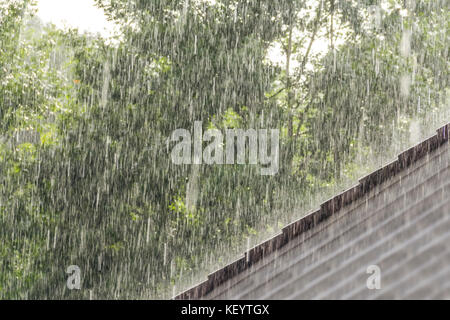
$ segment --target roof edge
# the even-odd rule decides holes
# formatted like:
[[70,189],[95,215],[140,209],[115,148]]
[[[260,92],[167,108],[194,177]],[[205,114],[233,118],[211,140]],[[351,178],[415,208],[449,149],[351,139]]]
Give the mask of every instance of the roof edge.
[[441,146],[449,141],[450,122],[437,130],[437,134],[398,155],[398,159],[392,162],[370,174],[360,179],[358,184],[320,205],[320,209],[314,211],[284,227],[280,233],[269,239],[250,249],[240,258],[220,269],[208,275],[208,279],[177,295],[172,299],[179,300],[200,299],[217,287],[239,274],[261,260],[266,256],[276,251],[301,234],[311,229],[322,222],[326,220],[342,208],[361,198],[379,185],[385,182],[391,178],[437,149]]

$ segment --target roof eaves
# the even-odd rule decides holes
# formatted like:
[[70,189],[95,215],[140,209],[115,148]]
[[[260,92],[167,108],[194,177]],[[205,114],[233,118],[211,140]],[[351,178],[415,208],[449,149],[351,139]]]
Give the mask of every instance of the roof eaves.
[[449,141],[450,123],[437,130],[437,134],[400,154],[396,160],[368,175],[360,179],[358,184],[322,204],[318,210],[312,212],[298,220],[291,223],[282,229],[282,232],[254,247],[250,249],[240,258],[229,264],[223,268],[211,273],[205,281],[181,293],[172,299],[178,300],[191,299],[199,299],[205,296],[215,288],[244,271],[267,256],[285,246],[288,242],[316,226],[330,217],[341,209],[359,199],[379,185],[380,185],[437,149],[441,146]]

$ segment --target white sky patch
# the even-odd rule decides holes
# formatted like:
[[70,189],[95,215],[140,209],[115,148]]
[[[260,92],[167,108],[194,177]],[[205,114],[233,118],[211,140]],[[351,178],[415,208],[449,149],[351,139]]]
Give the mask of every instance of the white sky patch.
[[53,23],[59,28],[69,27],[73,28],[77,28],[82,32],[100,33],[102,36],[107,38],[113,35],[116,28],[115,24],[107,20],[103,10],[96,7],[93,0],[37,0],[37,15],[42,19],[44,23]]
[[[305,66],[305,70],[311,70],[315,67],[310,62],[311,57],[314,56],[317,58],[323,57],[330,49],[330,40],[323,35],[326,33],[326,27],[322,27],[319,31],[314,40],[309,53],[309,59],[307,59]],[[286,64],[286,55],[279,41],[274,41],[270,47],[267,54],[267,58],[271,63],[279,66],[285,68]],[[291,56],[290,67],[290,71],[293,72],[296,68],[300,66],[300,61],[304,58],[302,58],[306,53],[310,38],[307,38],[297,53]],[[315,13],[320,2],[316,0],[306,0],[307,9],[302,9],[298,14],[298,19],[304,19],[306,15],[315,18]],[[293,41],[299,41],[304,35],[300,34],[297,28],[294,28],[293,33]],[[334,39],[334,44],[336,47],[344,43],[343,36],[338,36],[336,33]],[[335,25],[342,28],[342,26],[338,26],[338,20],[335,16]]]
[[[267,57],[271,63],[284,67],[286,64],[286,57],[281,46],[280,42],[274,42],[269,48]],[[328,52],[329,48],[329,40],[327,39],[318,37],[313,43],[310,54],[312,56],[324,56]],[[290,63],[290,71],[292,72],[296,68],[300,66],[300,64],[297,58],[299,56],[301,60],[302,55],[306,53],[306,48],[302,48],[301,52],[293,56]],[[306,71],[314,69],[311,63],[307,62],[305,66]],[[342,39],[337,38],[339,39],[335,39],[335,44],[339,45],[343,43]]]
[[[305,66],[305,71],[312,71],[316,67],[311,63],[313,56],[316,61],[319,60],[327,54],[331,50],[331,46],[330,40],[327,35],[328,21],[327,25],[323,26],[319,29],[313,42]],[[271,63],[279,66],[285,69],[286,63],[286,56],[281,44],[279,41],[274,41],[267,52],[267,58]],[[338,17],[335,17],[334,21],[335,29],[333,40],[333,44],[336,50],[339,50],[339,47],[345,43],[345,39],[351,31],[349,27],[342,24]],[[296,68],[300,66],[300,61],[302,61],[309,45],[311,35],[309,35],[303,43],[302,47],[297,50],[299,51],[291,56],[290,67],[290,71],[294,72]],[[293,40],[298,42],[304,36],[294,27],[293,34]],[[307,11],[315,11],[317,3],[316,0],[308,0],[307,3],[310,7]],[[304,12],[300,12],[298,16],[299,20],[303,18]]]

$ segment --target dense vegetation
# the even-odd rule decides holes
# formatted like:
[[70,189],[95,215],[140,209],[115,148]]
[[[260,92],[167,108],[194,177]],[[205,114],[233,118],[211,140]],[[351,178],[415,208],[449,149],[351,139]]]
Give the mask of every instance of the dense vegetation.
[[[426,125],[448,108],[449,70],[448,50],[450,23],[448,2],[443,0],[387,1],[365,0],[284,1],[190,0],[97,0],[96,4],[122,28],[114,42],[93,35],[42,24],[34,15],[34,6],[27,0],[0,0],[0,298],[133,298],[170,297],[174,290],[192,283],[194,274],[223,263],[251,237],[271,232],[314,204],[313,196],[370,167],[367,161],[388,150],[396,142],[401,147],[409,136],[411,119],[422,119]],[[202,120],[205,128],[276,128],[280,130],[280,171],[275,176],[262,176],[255,165],[174,165],[170,159],[170,134],[177,128],[192,129],[194,120]],[[82,271],[82,290],[67,290],[65,269],[70,265],[79,265]],[[268,59],[268,53],[278,46],[284,62],[278,64]],[[314,50],[316,42],[325,44],[322,51]]]

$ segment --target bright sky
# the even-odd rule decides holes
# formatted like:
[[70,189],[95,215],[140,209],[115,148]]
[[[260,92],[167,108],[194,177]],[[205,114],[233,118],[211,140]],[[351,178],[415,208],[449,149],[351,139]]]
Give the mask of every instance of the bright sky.
[[45,22],[50,22],[61,28],[65,26],[78,28],[81,31],[88,31],[94,33],[100,33],[102,36],[107,37],[111,35],[114,29],[114,23],[107,21],[103,11],[94,5],[94,0],[37,0],[38,16]]
[[[38,16],[45,22],[50,22],[61,28],[68,27],[73,27],[78,28],[81,32],[86,31],[93,33],[98,33],[107,38],[112,35],[115,29],[114,23],[107,21],[102,9],[97,8],[94,4],[94,0],[37,0]],[[269,59],[274,63],[280,64],[284,64],[284,59],[280,45],[276,43],[268,55]],[[317,39],[312,48],[312,53],[322,52],[326,52],[328,44]],[[290,63],[292,69],[298,66],[298,62],[294,60]]]

